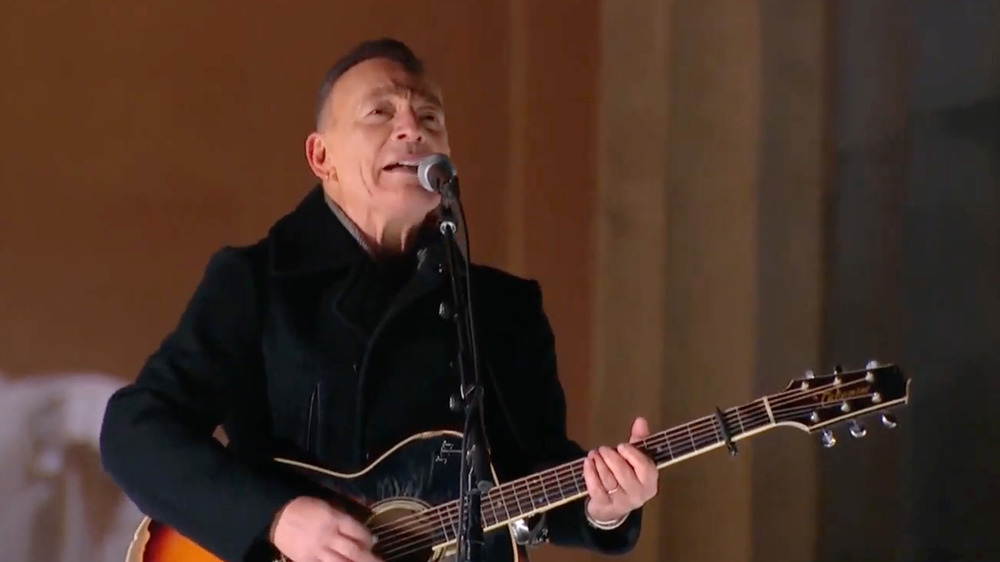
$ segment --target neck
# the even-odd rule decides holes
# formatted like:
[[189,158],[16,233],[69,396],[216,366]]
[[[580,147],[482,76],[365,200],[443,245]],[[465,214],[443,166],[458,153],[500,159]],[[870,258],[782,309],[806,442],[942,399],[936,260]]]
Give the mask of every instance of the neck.
[[339,201],[327,194],[326,199],[331,209],[352,233],[367,252],[374,257],[390,259],[407,253],[416,243],[428,217],[407,217],[390,220],[372,211],[370,207],[354,205]]

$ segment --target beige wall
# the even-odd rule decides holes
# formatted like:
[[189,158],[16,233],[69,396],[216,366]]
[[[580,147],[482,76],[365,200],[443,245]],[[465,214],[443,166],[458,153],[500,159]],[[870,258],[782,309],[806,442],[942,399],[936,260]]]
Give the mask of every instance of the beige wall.
[[[830,12],[822,3],[791,0],[669,2],[637,1],[603,3],[601,106],[601,182],[599,187],[595,354],[591,427],[601,439],[615,439],[616,429],[636,411],[648,412],[658,428],[670,427],[779,390],[806,368],[821,368],[823,209],[829,138],[828,65]],[[735,460],[721,450],[669,468],[661,476],[661,495],[648,509],[646,535],[632,559],[702,561],[811,560],[815,554],[817,510],[815,440],[786,428],[742,444]]]
[[[598,0],[559,4],[526,1],[320,2],[222,4],[187,1],[126,6],[112,2],[49,4],[14,0],[0,6],[0,67],[3,71],[0,214],[0,370],[13,380],[87,369],[129,380],[176,319],[211,252],[222,244],[254,241],[313,184],[302,154],[316,87],[326,67],[345,49],[364,38],[392,34],[412,44],[444,87],[455,160],[460,167],[475,259],[540,279],[555,328],[574,438],[586,437],[589,363],[593,195],[596,189],[596,89]],[[91,522],[110,509],[112,494],[90,496],[86,510]],[[80,466],[100,481],[93,453]],[[36,542],[36,554],[59,541]]]

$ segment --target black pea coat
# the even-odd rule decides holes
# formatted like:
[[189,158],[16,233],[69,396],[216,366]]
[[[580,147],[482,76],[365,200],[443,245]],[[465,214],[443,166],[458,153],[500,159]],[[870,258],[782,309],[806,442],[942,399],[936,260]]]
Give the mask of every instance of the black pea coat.
[[[365,344],[340,309],[351,300],[352,276],[368,257],[328,207],[318,186],[294,210],[274,224],[267,237],[249,247],[225,247],[212,256],[202,279],[176,326],[143,366],[136,380],[116,393],[108,403],[100,437],[103,467],[144,513],[179,530],[224,560],[247,560],[267,545],[267,531],[279,509],[303,490],[275,474],[269,460],[276,456],[305,458],[331,470],[350,471],[363,465],[376,452],[365,440],[365,427],[401,437],[429,428],[380,427],[381,420],[368,416],[366,398],[372,377],[402,369],[414,376],[448,370],[455,351],[455,326],[438,318],[438,307],[450,285],[437,266],[443,255],[432,246],[422,254],[416,278],[404,287]],[[581,457],[586,453],[566,436],[564,395],[557,377],[553,335],[543,310],[539,285],[489,267],[471,266],[479,353],[488,365],[484,411],[494,467],[501,481],[516,478],[551,465]],[[554,509],[546,515],[547,537],[552,543],[616,554],[632,549],[640,531],[641,509],[633,513],[622,527],[612,531],[595,530],[585,522],[582,500]],[[222,424],[229,441],[225,448],[211,435]]]

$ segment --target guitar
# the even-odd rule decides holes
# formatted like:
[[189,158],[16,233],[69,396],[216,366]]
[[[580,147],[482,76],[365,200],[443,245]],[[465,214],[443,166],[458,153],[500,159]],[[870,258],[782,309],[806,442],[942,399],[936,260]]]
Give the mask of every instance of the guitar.
[[[458,489],[462,434],[441,430],[410,436],[356,474],[340,474],[289,459],[276,458],[275,462],[347,500],[350,512],[363,521],[378,539],[373,551],[385,561],[440,561],[454,559],[459,516]],[[850,421],[852,436],[861,437],[866,432],[856,419],[880,411],[883,424],[891,428],[897,424],[888,410],[908,402],[910,381],[897,366],[870,363],[865,369],[815,376],[792,380],[783,391],[650,435],[635,445],[653,459],[659,469],[724,446],[735,452],[735,442],[780,426],[794,427],[808,433],[821,432],[823,446],[832,447],[836,442],[830,427]],[[481,514],[484,531],[483,559],[517,560],[519,549],[515,536],[525,519],[586,496],[582,458],[508,482],[495,485],[482,496]],[[125,562],[221,562],[217,558],[167,525],[146,517],[140,524],[129,547]],[[276,562],[291,562],[275,550],[271,559]]]

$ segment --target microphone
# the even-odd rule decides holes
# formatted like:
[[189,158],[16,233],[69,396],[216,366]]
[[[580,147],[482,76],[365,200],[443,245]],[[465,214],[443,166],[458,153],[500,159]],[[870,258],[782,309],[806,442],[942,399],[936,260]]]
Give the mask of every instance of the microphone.
[[434,193],[438,193],[448,200],[457,197],[457,173],[447,156],[438,153],[424,157],[419,161],[417,173],[418,179],[422,187]]

